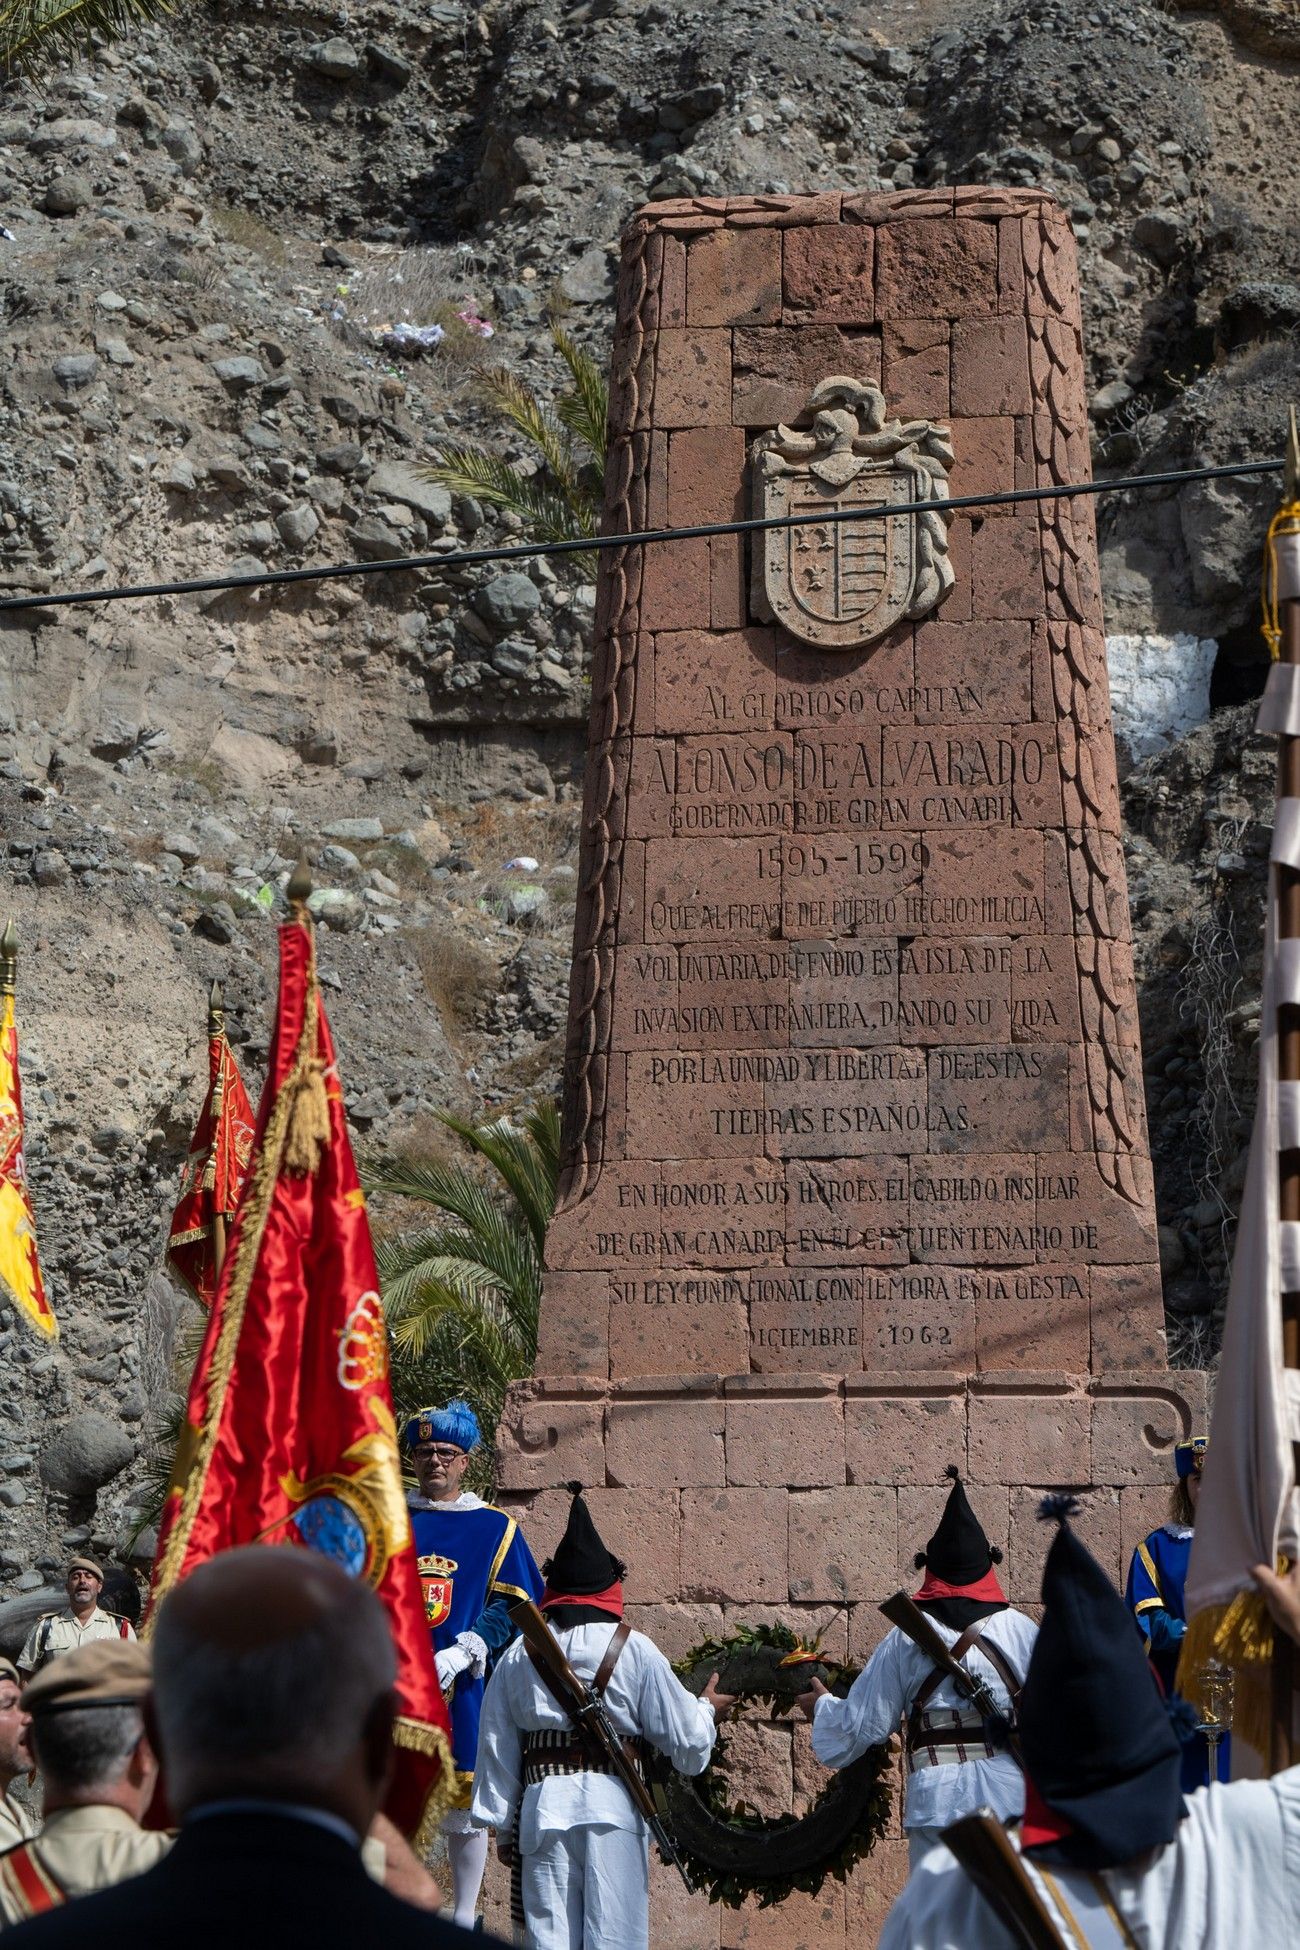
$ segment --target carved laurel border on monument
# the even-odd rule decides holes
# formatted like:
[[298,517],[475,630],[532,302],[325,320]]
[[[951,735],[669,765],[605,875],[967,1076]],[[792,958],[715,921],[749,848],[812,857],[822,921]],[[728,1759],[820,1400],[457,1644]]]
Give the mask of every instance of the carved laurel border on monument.
[[[840,221],[843,214],[865,223],[948,216],[1018,219],[1034,400],[1032,478],[1036,486],[1091,478],[1086,406],[1071,373],[1078,371],[1077,280],[1073,237],[1060,211],[1041,193],[958,188],[879,197],[692,199],[654,205],[655,223],[638,216],[625,234],[619,287],[616,361],[612,377],[605,533],[630,533],[650,525],[650,424],[657,335],[662,323],[685,321],[681,237],[718,227]],[[1099,731],[1109,738],[1109,703],[1091,501],[1081,498],[1039,503],[1045,593],[1044,612],[1065,802],[1064,830],[1094,1154],[1103,1180],[1139,1209],[1150,1198],[1140,1068],[1124,1040],[1122,1011],[1132,986],[1128,944],[1114,940],[1115,904],[1127,901],[1120,840],[1093,767],[1089,740]],[[565,1076],[563,1170],[558,1210],[569,1210],[594,1190],[603,1160],[616,922],[623,862],[629,741],[618,736],[632,724],[645,548],[628,546],[607,555],[597,611],[591,737]]]

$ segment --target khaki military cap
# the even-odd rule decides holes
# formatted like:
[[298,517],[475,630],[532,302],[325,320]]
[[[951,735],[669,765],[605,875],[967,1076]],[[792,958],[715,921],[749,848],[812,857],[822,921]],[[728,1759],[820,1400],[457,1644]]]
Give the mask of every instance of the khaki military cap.
[[15,1664],[6,1657],[0,1656],[0,1681],[7,1680],[21,1685],[21,1677]]
[[97,1578],[102,1585],[104,1581],[104,1571],[98,1562],[86,1555],[79,1555],[73,1557],[69,1562],[66,1575],[70,1575],[73,1570],[81,1569],[89,1572]]
[[94,1641],[49,1663],[30,1681],[23,1694],[23,1707],[34,1716],[70,1709],[138,1704],[150,1689],[152,1667],[148,1650],[137,1642],[111,1639]]

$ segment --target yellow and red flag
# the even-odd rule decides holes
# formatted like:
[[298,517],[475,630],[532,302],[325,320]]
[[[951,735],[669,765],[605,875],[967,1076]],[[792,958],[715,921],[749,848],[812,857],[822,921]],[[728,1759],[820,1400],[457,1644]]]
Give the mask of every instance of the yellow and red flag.
[[58,1338],[58,1325],[44,1290],[38,1255],[34,1218],[25,1174],[23,1151],[24,1123],[15,1010],[17,937],[11,920],[0,940],[0,1296],[15,1306],[24,1318],[50,1339]]
[[226,1032],[219,988],[214,984],[209,1006],[209,1085],[184,1169],[179,1198],[171,1219],[166,1259],[205,1308],[211,1305],[225,1248],[225,1232],[238,1208],[251,1163],[255,1133],[255,1115]]
[[281,930],[278,1010],[248,1187],[237,1214],[191,1386],[153,1572],[152,1603],[216,1552],[251,1543],[291,1544],[323,1551],[372,1588],[386,1608],[398,1656],[401,1707],[394,1731],[397,1766],[386,1812],[405,1833],[426,1840],[456,1791],[447,1717],[436,1675],[402,1484],[379,1284],[364,1201],[349,1141],[333,1044],[317,981],[312,926],[301,903]]

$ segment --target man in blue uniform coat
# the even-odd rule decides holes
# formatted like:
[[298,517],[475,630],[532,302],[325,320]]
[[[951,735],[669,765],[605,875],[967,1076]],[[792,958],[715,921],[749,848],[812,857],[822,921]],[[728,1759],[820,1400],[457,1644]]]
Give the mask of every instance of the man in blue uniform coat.
[[[1176,1678],[1182,1642],[1187,1630],[1185,1591],[1201,1477],[1207,1446],[1205,1436],[1176,1443],[1174,1453],[1177,1478],[1168,1520],[1138,1545],[1129,1568],[1125,1597],[1145,1642],[1148,1657],[1167,1699],[1176,1697]],[[1182,1788],[1185,1793],[1208,1784],[1211,1777],[1209,1744],[1204,1735],[1193,1733],[1183,1746]],[[1217,1744],[1215,1778],[1226,1783],[1230,1778],[1230,1742],[1226,1734]]]
[[408,1496],[418,1566],[439,1678],[448,1706],[460,1792],[443,1825],[453,1881],[454,1921],[472,1929],[486,1861],[487,1832],[470,1827],[468,1816],[484,1687],[492,1662],[514,1634],[507,1606],[517,1598],[539,1599],[543,1580],[514,1519],[462,1488],[471,1457],[482,1439],[477,1419],[468,1402],[453,1399],[444,1406],[421,1409],[406,1424],[405,1439],[420,1489]]

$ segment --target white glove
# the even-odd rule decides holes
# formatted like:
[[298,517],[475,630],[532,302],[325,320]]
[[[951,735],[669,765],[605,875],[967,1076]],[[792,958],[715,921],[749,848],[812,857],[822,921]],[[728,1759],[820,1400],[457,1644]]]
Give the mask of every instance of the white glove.
[[471,1656],[462,1646],[455,1645],[435,1652],[435,1662],[438,1679],[444,1698],[450,1697],[458,1676],[470,1668],[473,1662]]

